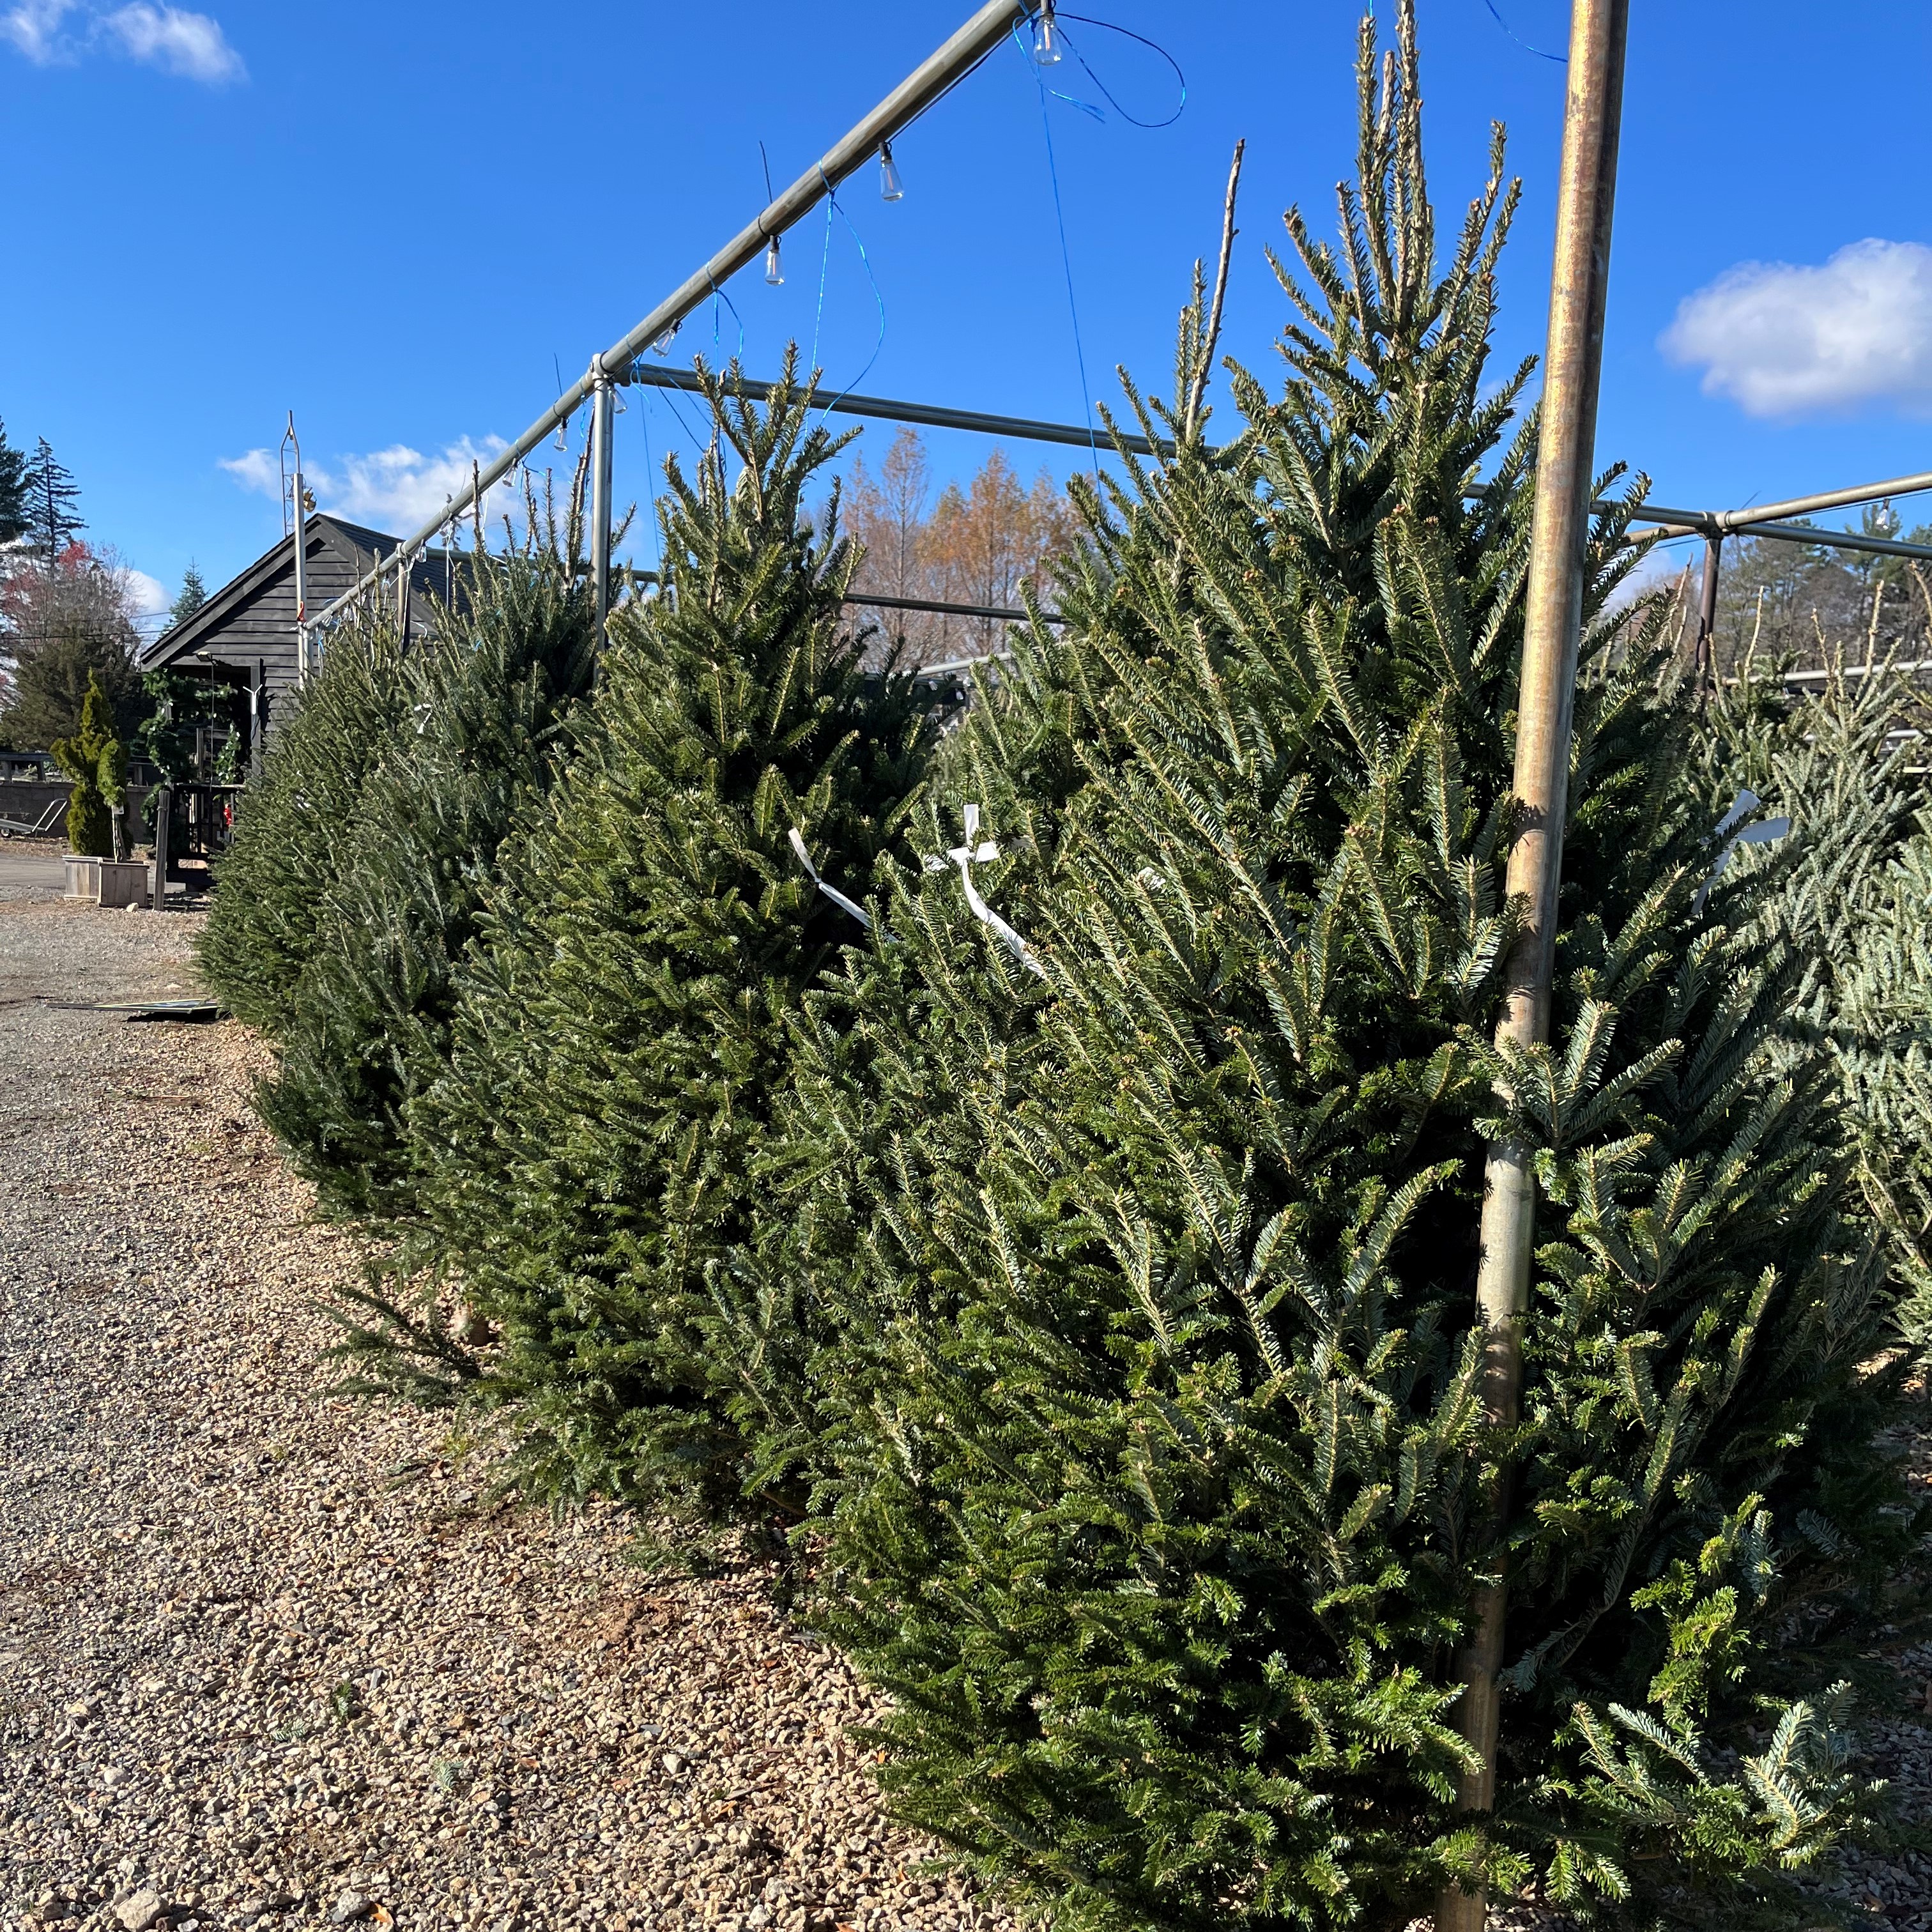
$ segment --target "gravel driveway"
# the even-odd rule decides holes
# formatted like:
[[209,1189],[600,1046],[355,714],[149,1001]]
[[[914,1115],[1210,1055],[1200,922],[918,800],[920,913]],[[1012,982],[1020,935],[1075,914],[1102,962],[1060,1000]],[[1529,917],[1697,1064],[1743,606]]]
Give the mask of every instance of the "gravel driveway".
[[332,1332],[311,1302],[355,1266],[346,1243],[305,1223],[306,1200],[248,1111],[260,1051],[237,1025],[135,1024],[85,1007],[97,1001],[193,990],[190,916],[119,913],[19,899],[0,907],[0,1924],[221,1928],[366,1919],[410,1927],[703,1927],[824,1932],[1004,1924],[920,1864],[926,1850],[883,1823],[848,1728],[871,1708],[838,1662],[773,1613],[758,1569],[668,1580],[628,1565],[622,1526],[606,1516],[560,1527],[531,1511],[487,1508],[432,1418],[330,1400],[318,1356]]

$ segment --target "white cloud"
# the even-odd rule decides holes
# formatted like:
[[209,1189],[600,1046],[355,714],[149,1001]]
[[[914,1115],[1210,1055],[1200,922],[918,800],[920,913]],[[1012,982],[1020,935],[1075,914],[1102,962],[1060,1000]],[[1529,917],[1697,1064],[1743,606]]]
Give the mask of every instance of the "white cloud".
[[145,572],[130,567],[124,571],[130,598],[137,617],[147,619],[164,615],[171,610],[174,598],[159,580]]
[[238,53],[226,40],[220,24],[211,16],[164,4],[158,7],[136,0],[106,16],[101,25],[118,39],[130,58],[156,66],[169,73],[216,86],[245,77],[246,70]]
[[1840,412],[1868,404],[1887,404],[1917,415],[1932,414],[1932,247],[1870,238],[1846,245],[1820,266],[1759,262],[1742,263],[1685,299],[1659,344],[1679,364],[1702,367],[1705,392],[1731,396],[1751,416],[1769,417]]
[[[478,442],[466,436],[430,457],[402,443],[375,452],[344,456],[338,463],[306,468],[304,478],[321,508],[397,535],[408,535],[441,512],[471,481],[473,465],[485,465],[506,446],[501,437],[488,436]],[[261,447],[219,463],[244,488],[278,500],[281,470],[275,454]],[[520,499],[507,483],[500,483],[487,494],[484,508],[486,523],[520,510]]]
[[[72,64],[100,46],[177,76],[215,86],[246,78],[246,68],[218,21],[208,15],[146,0],[136,0],[106,14],[73,0],[22,0],[0,16],[0,37],[36,65]],[[74,31],[66,30],[70,16],[81,16]]]
[[59,32],[62,20],[73,8],[73,0],[26,0],[0,16],[0,35],[34,64],[47,66],[73,57]]
[[276,457],[265,446],[249,450],[239,458],[218,459],[220,466],[228,471],[244,488],[274,497],[280,494],[280,467]]

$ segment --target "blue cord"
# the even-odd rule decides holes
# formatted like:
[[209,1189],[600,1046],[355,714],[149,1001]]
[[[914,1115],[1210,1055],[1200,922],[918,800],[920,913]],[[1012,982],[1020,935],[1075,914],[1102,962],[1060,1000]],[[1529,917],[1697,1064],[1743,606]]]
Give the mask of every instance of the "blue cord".
[[[826,188],[828,202],[826,250],[829,257],[831,214],[835,210],[855,243],[874,296],[878,313],[878,326],[873,352],[856,375],[821,411],[821,419],[830,414],[835,404],[851,393],[876,363],[886,336],[886,314],[882,295],[869,262],[869,256],[863,242],[820,168],[821,181]],[[821,314],[824,298],[825,268],[822,260],[820,298]],[[815,369],[818,335],[815,322],[814,343],[814,366]]]
[[[1055,24],[1072,19],[1136,41],[1156,52],[1173,70],[1180,88],[1180,99],[1172,114],[1161,121],[1142,121],[1123,108],[1084,57],[1072,38],[1063,32],[1060,38],[1074,55],[1088,76],[1121,118],[1137,128],[1154,130],[1172,125],[1184,110],[1188,97],[1185,76],[1177,61],[1157,43],[1113,23],[1094,18],[1055,12]],[[1097,114],[1097,111],[1089,107],[1087,111]]]
[[1484,0],[1487,8],[1498,26],[1511,40],[1534,56],[1567,66],[1567,58],[1535,47],[1517,35],[1498,9],[1494,0]]
[[727,293],[713,280],[711,284],[713,293],[714,349],[721,347],[718,308],[721,299],[733,314],[738,331],[737,358],[742,363],[744,342],[744,326],[741,316]]
[[818,352],[824,310],[836,195],[831,193],[828,182],[828,198],[825,215],[820,278],[818,284],[813,338],[808,368],[814,380],[819,370]]
[[1046,88],[1035,69],[1049,172],[1060,246],[1090,445],[1096,484],[1100,476],[1098,452],[1090,388],[1085,367],[1063,205],[1058,178]]
[[657,473],[651,448],[648,416],[650,392],[642,386],[637,386],[636,392],[640,406],[639,412],[646,460],[648,512],[658,553],[656,568],[662,579],[663,563],[662,533],[658,526],[656,481]]

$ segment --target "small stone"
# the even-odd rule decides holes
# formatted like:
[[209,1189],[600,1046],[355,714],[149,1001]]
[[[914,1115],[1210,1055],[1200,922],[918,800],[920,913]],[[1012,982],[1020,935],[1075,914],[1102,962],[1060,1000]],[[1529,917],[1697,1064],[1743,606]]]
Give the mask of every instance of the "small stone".
[[152,1888],[143,1888],[118,1902],[114,1907],[115,1914],[128,1932],[148,1932],[165,1914],[165,1904]]
[[369,1916],[372,1910],[371,1903],[361,1894],[351,1891],[341,1894],[328,1916],[329,1924],[340,1925],[363,1919]]
[[667,1751],[662,1754],[661,1760],[664,1769],[668,1773],[675,1775],[684,1768],[684,1759],[676,1751]]
[[98,1774],[100,1784],[105,1788],[113,1789],[125,1781],[127,1773],[122,1767],[110,1765],[102,1768]]

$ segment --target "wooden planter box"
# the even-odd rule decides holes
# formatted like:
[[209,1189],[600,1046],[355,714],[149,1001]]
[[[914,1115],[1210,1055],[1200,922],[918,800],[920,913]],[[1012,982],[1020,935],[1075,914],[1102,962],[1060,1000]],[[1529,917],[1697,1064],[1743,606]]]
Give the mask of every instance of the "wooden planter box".
[[145,861],[113,861],[70,854],[65,855],[66,875],[64,895],[68,900],[86,902],[110,908],[148,905],[149,902],[148,866]]
[[96,903],[105,908],[146,908],[149,901],[149,868],[145,861],[96,861],[100,868]]

